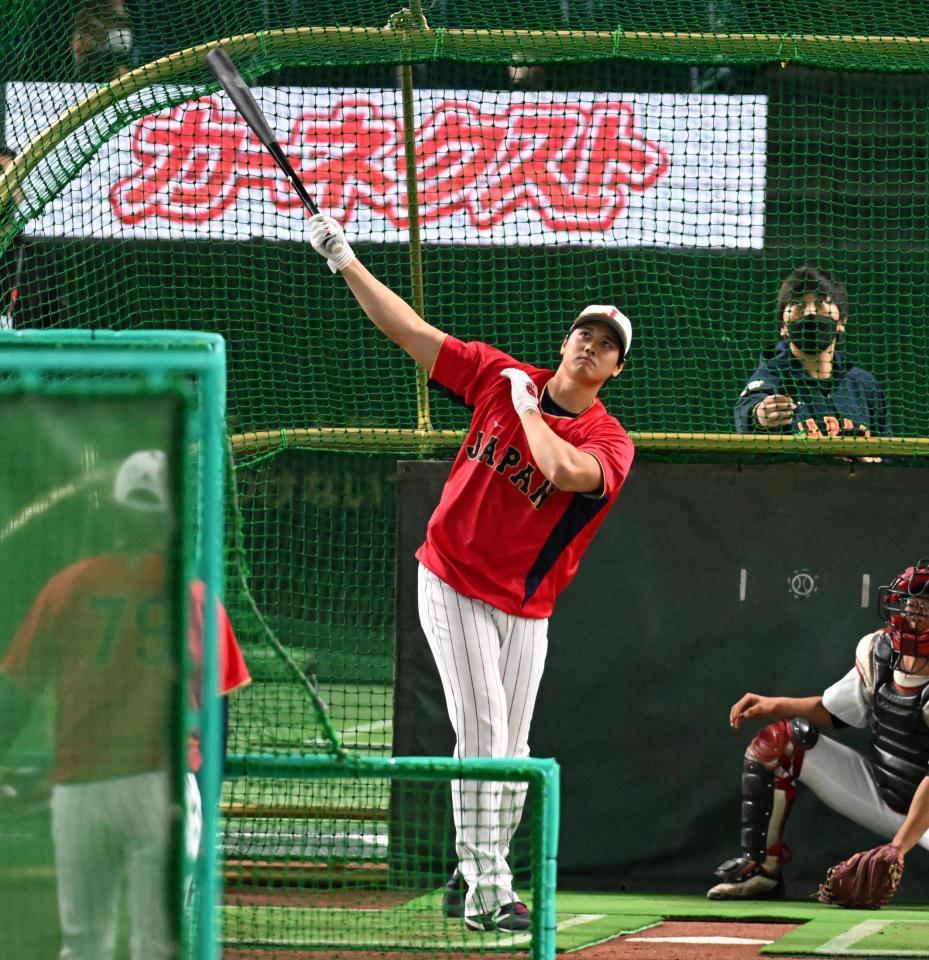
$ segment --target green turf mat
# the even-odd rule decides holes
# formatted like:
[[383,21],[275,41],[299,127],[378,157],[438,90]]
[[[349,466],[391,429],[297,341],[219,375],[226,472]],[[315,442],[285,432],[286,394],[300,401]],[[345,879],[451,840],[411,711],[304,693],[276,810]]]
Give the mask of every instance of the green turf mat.
[[[231,729],[230,752],[295,752],[324,750],[328,743],[318,719],[310,708],[306,692],[294,684],[292,677],[286,676],[274,681],[263,679],[238,692],[231,702]],[[346,744],[363,752],[373,744],[379,752],[390,747],[392,716],[392,687],[358,684],[337,686],[322,683],[318,691],[329,708],[332,720]],[[249,649],[249,669],[256,675],[264,668],[260,665],[255,669]]]
[[711,901],[700,895],[676,895],[633,893],[602,893],[558,892],[557,903],[559,912],[594,912],[619,916],[650,914],[667,919],[679,919],[686,918],[709,919],[794,921],[799,922],[811,920],[824,910],[831,909],[817,903],[801,901],[761,901],[751,902]]
[[803,925],[761,950],[765,954],[781,955],[929,957],[929,911],[923,905],[900,903],[879,911],[852,911],[811,901],[758,901],[754,902],[714,901],[698,895],[674,895],[623,893],[558,893],[558,913],[589,912],[631,920],[650,913],[665,919],[719,919],[739,921],[794,921]]
[[279,779],[247,780],[243,778],[229,779],[224,783],[223,800],[229,803],[239,803],[259,807],[264,806],[301,804],[305,810],[315,807],[341,808],[348,813],[359,808],[378,808],[386,812],[389,802],[389,781],[371,781],[352,793],[343,782],[330,780],[320,781],[299,781]]
[[[877,911],[851,911],[827,907],[822,915],[762,949],[761,953],[842,957],[929,957],[929,911],[917,907]],[[925,919],[916,919],[913,914],[921,914]]]

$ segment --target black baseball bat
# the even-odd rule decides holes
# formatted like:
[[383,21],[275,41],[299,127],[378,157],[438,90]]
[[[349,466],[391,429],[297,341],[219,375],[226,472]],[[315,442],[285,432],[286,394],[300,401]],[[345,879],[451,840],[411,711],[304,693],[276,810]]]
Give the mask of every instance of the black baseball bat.
[[320,212],[316,203],[308,193],[275,137],[273,132],[250,90],[230,58],[222,48],[215,48],[206,55],[207,64],[246,122],[272,156],[279,167],[287,176],[306,208],[314,215]]

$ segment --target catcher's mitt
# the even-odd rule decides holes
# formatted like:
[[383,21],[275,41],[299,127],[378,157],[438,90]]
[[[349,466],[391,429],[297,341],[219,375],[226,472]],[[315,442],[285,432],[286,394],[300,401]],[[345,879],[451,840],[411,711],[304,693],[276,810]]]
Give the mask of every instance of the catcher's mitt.
[[851,908],[878,909],[890,901],[898,889],[903,875],[904,863],[898,847],[887,844],[854,855],[829,869],[819,890],[818,899],[824,903],[832,903]]

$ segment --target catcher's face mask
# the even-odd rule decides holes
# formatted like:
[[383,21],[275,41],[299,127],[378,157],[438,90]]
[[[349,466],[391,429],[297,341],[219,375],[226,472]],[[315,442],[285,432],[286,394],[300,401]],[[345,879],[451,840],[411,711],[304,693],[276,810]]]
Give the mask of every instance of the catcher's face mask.
[[[894,667],[905,672],[924,672],[929,663],[929,560],[920,559],[914,566],[909,567],[894,579],[893,583],[880,589],[878,597],[879,611],[890,629],[890,635],[895,657]],[[912,665],[907,668],[902,659],[909,658]]]

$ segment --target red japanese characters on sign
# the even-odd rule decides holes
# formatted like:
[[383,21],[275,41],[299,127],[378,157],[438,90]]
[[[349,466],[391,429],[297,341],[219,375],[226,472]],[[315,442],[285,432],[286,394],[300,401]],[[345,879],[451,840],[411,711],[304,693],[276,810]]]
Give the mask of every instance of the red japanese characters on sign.
[[[415,131],[420,221],[427,226],[453,217],[479,232],[489,232],[523,209],[534,213],[547,230],[592,235],[612,230],[625,211],[631,194],[648,192],[670,170],[670,150],[643,135],[634,102],[606,95],[598,101],[540,102],[514,99],[500,101],[495,109],[454,97],[431,100]],[[114,215],[124,226],[149,223],[193,224],[220,219],[239,203],[266,203],[280,211],[294,212],[301,205],[285,178],[239,116],[210,95],[135,122],[130,136],[131,171],[111,186],[110,201]],[[305,110],[288,122],[289,131],[281,136],[283,148],[322,209],[349,223],[363,206],[386,219],[398,231],[408,227],[403,117],[366,94],[333,95],[324,109]]]

